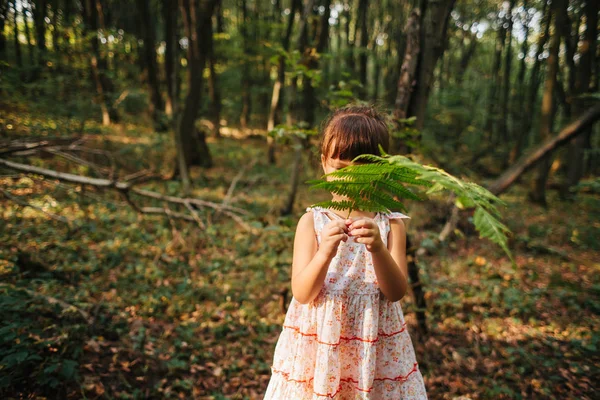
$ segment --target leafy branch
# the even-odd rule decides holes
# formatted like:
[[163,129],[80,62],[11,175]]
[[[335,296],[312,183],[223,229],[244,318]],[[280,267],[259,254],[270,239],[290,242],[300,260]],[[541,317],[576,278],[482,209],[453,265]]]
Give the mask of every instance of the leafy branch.
[[[341,201],[325,201],[312,205],[341,210],[361,210],[375,212],[389,212],[393,210],[406,210],[403,200],[420,200],[438,192],[449,191],[455,194],[457,208],[475,208],[473,222],[480,235],[499,245],[512,260],[512,256],[508,247],[508,236],[511,230],[499,220],[501,216],[496,205],[507,205],[485,188],[472,182],[464,181],[439,168],[427,165],[422,165],[404,156],[397,155],[389,156],[381,149],[383,156],[362,155],[354,159],[354,164],[324,176],[325,179],[308,181],[312,189],[323,189],[343,197]],[[422,187],[427,189],[423,194]]]

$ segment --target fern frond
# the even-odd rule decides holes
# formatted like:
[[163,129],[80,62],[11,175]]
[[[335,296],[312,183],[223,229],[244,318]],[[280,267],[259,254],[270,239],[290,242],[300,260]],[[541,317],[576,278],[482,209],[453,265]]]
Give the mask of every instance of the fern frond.
[[482,238],[487,238],[501,247],[512,260],[512,256],[508,247],[508,235],[511,231],[500,220],[500,213],[497,207],[506,205],[503,201],[483,187],[472,182],[464,181],[439,168],[420,164],[407,157],[398,155],[392,156],[386,154],[382,151],[383,156],[369,155],[361,155],[352,161],[356,162],[366,162],[366,164],[353,164],[324,176],[335,178],[331,180],[313,180],[308,182],[312,188],[320,188],[346,198],[341,201],[316,203],[321,206],[340,210],[350,210],[359,209],[364,211],[387,212],[398,209],[405,211],[404,199],[422,200],[419,191],[422,187],[427,188],[425,196],[444,191],[450,191],[456,195],[456,204],[461,208],[475,208],[474,224]]

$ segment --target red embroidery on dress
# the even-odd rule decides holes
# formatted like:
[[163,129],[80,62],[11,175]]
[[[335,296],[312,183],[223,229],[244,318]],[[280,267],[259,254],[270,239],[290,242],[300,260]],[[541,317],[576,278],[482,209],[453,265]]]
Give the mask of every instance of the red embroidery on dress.
[[[354,336],[352,337],[345,337],[341,336],[339,343],[334,343],[324,342],[316,339],[317,343],[322,344],[333,346],[337,346],[341,344],[341,340],[348,340],[346,341],[354,340],[358,340],[363,342],[376,343],[379,341],[379,337],[390,337],[398,334],[406,330],[406,322],[404,322],[401,329],[398,331],[390,333],[379,333],[377,339],[366,339]],[[317,337],[317,334],[312,334],[301,332],[299,328],[294,326],[284,325],[283,324],[283,328],[286,328],[294,330],[298,333],[303,336],[312,337]]]
[[[374,378],[374,381],[385,381],[387,380],[397,382],[403,382],[407,381],[411,374],[415,373],[418,369],[418,363],[414,363],[413,368],[405,375],[401,375],[397,377],[393,378],[383,377],[385,378]],[[318,396],[332,398],[332,399],[342,390],[341,383],[351,383],[358,384],[359,382],[350,378],[344,378],[340,380],[340,384],[337,390],[332,394],[321,394],[313,391],[314,394]],[[289,373],[276,369],[272,367],[272,371],[280,374],[288,381],[308,384],[315,379],[311,378],[307,380],[297,380],[289,377]],[[355,386],[355,389],[364,392],[371,392],[375,386],[365,389]]]

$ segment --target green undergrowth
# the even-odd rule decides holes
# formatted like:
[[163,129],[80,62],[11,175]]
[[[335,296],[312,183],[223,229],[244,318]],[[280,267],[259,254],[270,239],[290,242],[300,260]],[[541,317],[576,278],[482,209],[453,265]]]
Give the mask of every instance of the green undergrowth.
[[[288,191],[292,149],[279,148],[277,166],[266,164],[266,144],[262,139],[224,139],[208,141],[216,167],[206,171],[192,169],[195,197],[221,203],[236,180],[229,204],[248,210],[244,227],[229,217],[209,209],[197,210],[207,227],[162,216],[139,216],[117,192],[78,188],[36,176],[2,176],[0,187],[14,196],[71,221],[68,225],[0,195],[0,395],[4,398],[74,398],[131,399],[153,398],[260,399],[268,382],[273,352],[290,296],[289,285],[294,229],[304,207],[322,199],[301,184],[293,216],[278,216]],[[418,260],[427,300],[428,335],[418,335],[410,295],[402,303],[431,399],[465,396],[475,399],[592,398],[598,371],[600,288],[597,239],[600,235],[600,200],[595,193],[580,193],[575,203],[562,201],[551,191],[548,211],[525,203],[526,190],[518,185],[505,194],[507,227],[514,233],[509,243],[516,260],[516,268],[498,247],[481,239],[468,227],[469,212],[459,214],[462,220],[450,241],[431,248],[431,254]],[[132,124],[106,128],[90,123],[84,128],[91,138],[87,146],[114,151],[122,175],[146,168],[166,177],[173,166],[174,150],[169,133],[155,133]],[[5,134],[13,137],[33,135],[71,135],[67,118],[28,114],[26,106],[15,106],[0,117]],[[411,238],[422,243],[437,234],[447,217],[437,203],[409,204]],[[76,167],[58,158],[28,157],[15,161],[93,176],[94,170]],[[155,180],[140,187],[167,194],[181,195],[178,181]],[[307,153],[302,180],[317,178],[319,174]],[[143,206],[165,206],[134,195],[131,200]],[[3,169],[2,175],[15,174]]]

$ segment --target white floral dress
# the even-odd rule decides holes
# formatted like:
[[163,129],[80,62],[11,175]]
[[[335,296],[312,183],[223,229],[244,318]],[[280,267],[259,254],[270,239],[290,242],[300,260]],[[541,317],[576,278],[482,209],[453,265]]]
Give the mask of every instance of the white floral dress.
[[[423,378],[419,370],[410,336],[406,329],[406,325],[400,303],[388,301],[379,289],[371,257],[364,244],[357,243],[351,236],[346,242],[341,242],[336,255],[331,262],[322,289],[316,298],[309,304],[301,304],[292,298],[275,350],[271,377],[264,399],[273,400],[337,399],[342,400],[369,399],[378,400],[427,399]],[[340,217],[319,207],[306,209],[313,212],[316,237],[319,244],[322,227],[332,219]],[[383,241],[387,246],[387,238],[390,227],[389,220],[395,218],[410,218],[400,213],[378,214],[374,219],[378,224]]]

